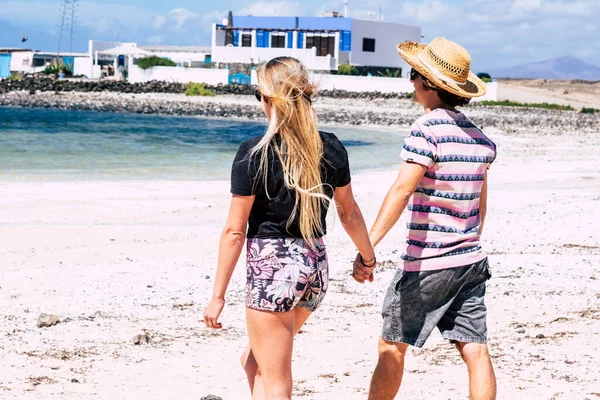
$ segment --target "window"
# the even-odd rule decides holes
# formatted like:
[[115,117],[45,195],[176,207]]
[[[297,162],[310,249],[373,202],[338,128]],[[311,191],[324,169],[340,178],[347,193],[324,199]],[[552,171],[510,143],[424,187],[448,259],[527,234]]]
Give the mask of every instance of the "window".
[[274,33],[271,38],[271,48],[284,48],[285,46],[285,35],[281,34]]
[[241,46],[244,47],[251,47],[252,39],[252,35],[249,33],[243,33],[242,36]]
[[315,47],[317,51],[317,56],[323,57],[328,55],[335,56],[335,36],[306,36],[306,48],[309,49]]
[[375,39],[371,38],[363,38],[363,52],[375,52]]
[[[46,59],[38,58],[34,58],[33,61],[33,67],[40,67],[46,65]],[[49,61],[51,61],[50,59]]]

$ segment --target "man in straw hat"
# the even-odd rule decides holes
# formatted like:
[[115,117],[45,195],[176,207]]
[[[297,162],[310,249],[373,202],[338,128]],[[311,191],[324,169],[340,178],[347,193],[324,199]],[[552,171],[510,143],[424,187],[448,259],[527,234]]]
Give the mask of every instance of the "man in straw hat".
[[[415,101],[424,107],[425,114],[414,122],[401,154],[403,161],[397,179],[388,192],[370,233],[371,242],[375,247],[397,222],[406,207],[409,214],[401,264],[388,289],[383,306],[383,329],[379,344],[379,359],[371,382],[369,400],[393,399],[401,384],[405,355],[409,345],[421,348],[436,326],[444,338],[454,343],[468,368],[471,399],[494,399],[496,395],[495,377],[487,347],[486,310],[484,303],[485,283],[491,276],[486,255],[479,244],[486,213],[487,193],[487,170],[496,157],[496,145],[456,107],[465,105],[474,97],[482,96],[486,90],[485,84],[470,71],[470,56],[464,48],[444,38],[437,38],[427,45],[405,41],[398,45],[399,54],[412,66],[410,77],[415,89]],[[373,281],[373,268],[366,267],[357,255],[353,275],[358,282]]]

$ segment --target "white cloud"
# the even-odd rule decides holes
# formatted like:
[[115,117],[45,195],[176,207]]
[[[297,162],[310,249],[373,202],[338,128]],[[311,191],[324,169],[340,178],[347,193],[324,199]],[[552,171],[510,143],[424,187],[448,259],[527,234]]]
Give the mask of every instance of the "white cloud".
[[259,1],[241,9],[237,10],[234,14],[246,16],[246,15],[263,16],[292,16],[305,15],[305,8],[298,2],[284,1]]
[[522,10],[528,12],[530,12],[539,9],[541,5],[542,0],[515,0],[513,4],[512,9],[517,11]]
[[182,28],[187,22],[198,18],[198,14],[195,13],[187,9],[183,8],[178,8],[172,10],[168,12],[167,17],[166,17],[169,22],[173,22],[178,29]]
[[166,17],[162,15],[159,15],[155,17],[152,23],[152,25],[155,30],[159,30],[163,28],[167,21],[167,19]]

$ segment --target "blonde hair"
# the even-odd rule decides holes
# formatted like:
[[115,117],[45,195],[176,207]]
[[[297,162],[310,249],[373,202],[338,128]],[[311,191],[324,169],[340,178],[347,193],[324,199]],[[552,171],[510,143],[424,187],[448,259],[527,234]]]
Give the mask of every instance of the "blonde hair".
[[[304,240],[313,245],[316,238],[323,236],[323,228],[321,220],[321,212],[326,202],[331,200],[324,193],[320,167],[323,154],[323,144],[317,126],[317,118],[312,105],[311,97],[316,91],[315,85],[310,81],[307,71],[301,62],[291,57],[277,57],[260,67],[257,72],[259,92],[271,103],[271,118],[265,134],[259,143],[253,148],[251,155],[260,154],[259,174],[262,174],[267,189],[268,155],[270,145],[281,162],[285,186],[296,193],[294,209],[288,220],[286,227],[289,228],[295,218],[299,214],[300,231]],[[280,141],[273,140],[278,133]]]

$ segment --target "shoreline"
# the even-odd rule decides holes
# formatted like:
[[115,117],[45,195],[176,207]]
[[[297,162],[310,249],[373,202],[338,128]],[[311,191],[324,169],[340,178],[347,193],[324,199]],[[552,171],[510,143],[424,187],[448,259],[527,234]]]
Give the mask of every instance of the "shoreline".
[[[240,120],[263,121],[264,115],[253,96],[243,95],[219,95],[215,97],[188,97],[182,94],[149,93],[139,94],[130,94],[111,92],[38,92],[34,94],[22,91],[0,94],[0,106],[34,108],[56,108],[66,110],[77,110],[208,118],[220,118]],[[574,111],[560,111],[514,107],[486,106],[475,104],[460,109],[482,129],[493,128],[509,134],[526,135],[559,135],[568,132],[576,132],[580,134],[597,133],[600,129],[600,114],[584,114]],[[320,123],[326,125],[383,128],[409,128],[413,121],[422,114],[422,109],[411,100],[405,99],[389,99],[333,98],[321,97],[314,102]]]

